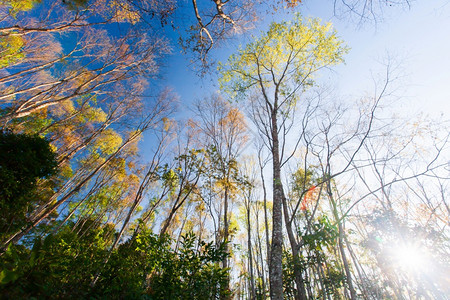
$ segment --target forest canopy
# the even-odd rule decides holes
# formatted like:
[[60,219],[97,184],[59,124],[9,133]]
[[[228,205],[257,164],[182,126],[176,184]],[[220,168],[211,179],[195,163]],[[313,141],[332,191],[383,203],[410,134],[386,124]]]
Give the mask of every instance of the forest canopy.
[[[358,96],[341,95],[331,88],[334,69],[343,67],[351,48],[331,23],[305,15],[309,1],[282,0],[276,1],[226,0],[196,1],[124,0],[2,0],[0,6],[0,294],[9,299],[391,299],[444,299],[449,293],[449,125],[449,121],[418,116],[401,118],[396,110],[402,75],[394,59],[385,60],[382,73],[374,76],[373,88]],[[415,1],[334,1],[325,1],[337,18],[348,20],[349,26],[370,26],[382,21],[385,11],[413,6]],[[201,97],[187,100],[168,85],[166,66],[171,57],[182,55],[190,63],[185,65],[202,80],[214,82],[214,89],[192,86]]]

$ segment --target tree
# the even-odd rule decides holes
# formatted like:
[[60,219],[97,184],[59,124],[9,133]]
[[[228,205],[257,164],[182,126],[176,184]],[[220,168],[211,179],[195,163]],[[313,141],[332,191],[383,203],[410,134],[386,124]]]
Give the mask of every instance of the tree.
[[[207,146],[206,152],[209,164],[205,175],[210,178],[205,181],[211,183],[209,187],[212,193],[218,196],[217,202],[224,207],[218,210],[223,212],[223,217],[219,214],[218,218],[223,224],[223,229],[218,231],[220,243],[224,243],[225,251],[229,253],[228,245],[231,241],[230,232],[230,223],[232,207],[233,202],[236,198],[238,187],[242,182],[238,174],[238,167],[237,163],[240,153],[245,145],[247,140],[246,129],[246,124],[244,116],[237,107],[233,106],[219,95],[213,95],[211,98],[200,101],[195,105],[195,112],[199,120],[197,124],[203,140],[202,142]],[[228,268],[227,256],[222,263],[223,268]],[[228,283],[224,289],[229,290]]]
[[339,17],[341,17],[346,14],[350,16],[350,18],[355,17],[359,22],[361,24],[365,22],[372,22],[376,23],[382,18],[384,13],[386,9],[390,7],[397,6],[410,7],[412,2],[415,0],[391,0],[387,1],[381,0],[349,0],[333,0],[334,13]]
[[0,207],[1,213],[0,222],[1,240],[7,235],[25,224],[27,214],[35,208],[39,204],[40,197],[36,192],[37,180],[47,178],[53,175],[57,172],[56,156],[47,140],[36,135],[16,134],[9,132],[0,131]]
[[4,240],[2,251],[5,251],[8,244],[16,242],[42,221],[48,217],[62,205],[74,197],[84,187],[89,186],[93,179],[119,159],[123,163],[119,158],[122,153],[124,153],[137,142],[145,131],[152,129],[156,129],[163,125],[166,114],[170,112],[172,108],[172,104],[170,94],[163,93],[154,103],[152,112],[144,115],[139,118],[137,114],[132,124],[131,131],[126,131],[124,139],[120,138],[116,144],[110,148],[106,144],[100,152],[94,152],[92,156],[85,157],[81,158],[82,163],[87,165],[87,168],[81,168],[78,173],[73,176],[53,195],[40,207],[34,211],[29,218],[28,224]]
[[[331,0],[330,2],[333,6],[334,15],[342,19],[345,15],[351,19],[355,18],[361,24],[368,22],[372,22],[376,23],[382,19],[384,13],[389,7],[400,6],[409,8],[414,0],[340,0]],[[282,4],[286,3],[287,8],[294,9],[303,3],[301,0],[280,0],[278,4]]]
[[[364,97],[357,109],[338,102],[334,95],[328,97],[328,101],[319,97],[313,102],[309,102],[303,114],[308,116],[309,121],[302,120],[297,131],[302,133],[303,139],[297,155],[299,163],[293,174],[292,190],[289,194],[288,210],[283,212],[290,217],[285,222],[293,224],[294,232],[300,241],[299,246],[303,257],[309,257],[308,248],[315,236],[320,238],[321,232],[320,227],[333,229],[335,237],[330,249],[319,254],[324,255],[327,269],[336,259],[342,267],[337,269],[341,274],[331,283],[327,282],[326,277],[315,271],[309,272],[309,266],[302,270],[305,274],[309,273],[307,289],[309,296],[317,289],[311,282],[319,274],[319,282],[325,282],[326,290],[341,282],[337,279],[344,277],[343,294],[347,297],[355,299],[360,295],[370,295],[375,284],[371,282],[376,275],[369,279],[359,261],[366,257],[360,252],[357,240],[366,235],[365,229],[358,225],[355,233],[356,219],[367,213],[369,217],[373,208],[378,206],[383,209],[403,211],[411,218],[410,208],[405,211],[405,207],[416,207],[416,199],[411,201],[403,189],[395,195],[393,191],[404,184],[411,187],[411,180],[418,178],[433,178],[442,176],[444,161],[438,159],[448,138],[447,132],[438,139],[427,134],[428,143],[433,149],[426,163],[416,158],[417,150],[414,140],[422,135],[409,130],[410,126],[395,119],[383,119],[378,117],[383,114],[382,107],[389,103],[389,99],[393,95],[393,82],[396,78],[392,71],[392,64],[388,64],[381,85],[376,85],[374,95]],[[321,221],[318,232],[314,223],[322,215],[328,215],[328,225]],[[368,199],[369,195],[363,192],[367,187],[374,202]],[[438,208],[436,201],[433,207]],[[285,226],[289,234],[289,226]]]
[[196,0],[192,0],[192,9],[194,12],[195,20],[193,25],[185,29],[186,34],[181,34],[181,45],[185,50],[189,50],[195,61],[199,63],[200,67],[200,72],[204,74],[214,63],[209,55],[212,50],[220,45],[226,40],[253,27],[253,23],[257,20],[257,8],[254,1],[246,0],[234,0],[230,1],[216,0],[210,1],[203,3]]
[[[331,28],[331,24],[321,25],[319,20],[315,19],[302,20],[299,15],[293,22],[272,23],[268,32],[229,58],[226,64],[221,65],[222,75],[221,79],[222,87],[229,92],[240,97],[251,96],[252,104],[254,108],[254,117],[261,126],[257,127],[259,131],[265,138],[272,158],[273,176],[273,198],[272,241],[269,261],[271,293],[272,299],[283,299],[282,272],[282,255],[283,235],[282,231],[283,213],[283,203],[285,198],[281,176],[281,168],[291,156],[285,152],[287,134],[290,128],[290,121],[301,93],[313,84],[313,75],[319,70],[327,66],[339,63],[347,50]],[[298,297],[306,298],[304,294]]]

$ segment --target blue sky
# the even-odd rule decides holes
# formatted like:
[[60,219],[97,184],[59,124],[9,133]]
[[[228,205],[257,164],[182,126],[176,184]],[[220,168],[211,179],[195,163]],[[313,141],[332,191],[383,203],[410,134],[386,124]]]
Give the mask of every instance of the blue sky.
[[[377,24],[367,23],[361,25],[346,18],[340,19],[334,16],[332,4],[330,0],[305,0],[299,8],[303,16],[318,17],[325,21],[332,22],[340,37],[347,43],[351,50],[347,56],[345,65],[335,67],[333,74],[324,74],[324,79],[333,85],[342,97],[358,97],[373,88],[372,74],[383,70],[382,63],[388,55],[398,62],[402,78],[398,94],[403,97],[396,109],[407,111],[412,114],[422,113],[434,116],[444,115],[444,119],[448,119],[450,95],[450,4],[449,0],[421,1],[412,2],[411,8],[387,8]],[[174,46],[174,54],[169,59],[166,74],[166,83],[180,95],[180,111],[184,112],[188,109],[191,102],[216,89],[214,75],[200,80],[192,70],[187,57],[180,55],[180,51]],[[214,58],[224,61],[240,44],[244,44],[248,36],[241,36],[214,53]],[[287,15],[274,14],[256,26],[257,28],[251,33],[256,35],[267,28],[270,21],[290,17]]]

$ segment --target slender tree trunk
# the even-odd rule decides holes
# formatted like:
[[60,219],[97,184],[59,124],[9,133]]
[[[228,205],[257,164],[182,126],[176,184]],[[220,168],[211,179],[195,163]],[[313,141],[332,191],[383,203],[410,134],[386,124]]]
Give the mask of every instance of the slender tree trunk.
[[249,261],[250,281],[250,287],[251,295],[250,299],[252,300],[256,299],[255,283],[253,269],[253,257],[252,253],[251,232],[250,211],[250,201],[248,198],[247,211],[247,237],[248,257]]
[[82,204],[93,194],[94,190],[92,188],[89,193],[81,200],[77,203],[77,204],[69,213],[64,219],[57,227],[53,232],[53,234],[56,234],[63,226],[73,215]]
[[363,269],[358,266],[359,262],[350,245],[348,241],[346,236],[344,234],[344,240],[346,244],[354,265],[359,277],[361,284],[361,288],[363,293],[362,297],[365,299],[369,299],[370,295],[366,288],[366,284],[364,281],[367,277],[365,274],[364,269]]
[[[309,299],[313,299],[313,294],[311,286],[311,284],[307,284],[309,285],[306,285],[306,288],[307,294],[309,298]],[[310,277],[312,277],[308,274],[308,270],[306,268],[305,273],[305,282],[311,282]]]
[[185,216],[183,220],[182,224],[180,228],[180,231],[177,237],[175,245],[175,251],[177,251],[179,247],[180,239],[181,241],[182,234],[184,230],[184,228],[188,219],[188,209],[185,209]]
[[320,264],[319,263],[316,267],[317,269],[316,273],[318,276],[318,284],[317,284],[319,292],[321,289],[322,291],[322,300],[326,300],[325,294],[326,296],[327,292],[327,289],[324,282],[324,273],[320,266]]
[[267,194],[265,181],[264,174],[264,166],[261,160],[261,148],[258,152],[258,161],[260,170],[260,174],[263,192],[263,204],[264,214],[265,234],[266,239],[267,255],[267,262],[271,261],[270,260],[270,246],[269,231],[269,227],[267,207]]
[[346,256],[343,241],[343,235],[344,235],[342,223],[340,221],[338,225],[339,234],[338,239],[339,247],[342,259],[344,265],[344,269],[346,274],[348,286],[349,286],[350,294],[352,300],[356,300],[357,298],[356,292],[354,288],[351,274],[349,265],[348,260]]
[[[266,275],[264,265],[264,260],[263,256],[262,245],[259,227],[259,218],[257,213],[256,215],[256,229],[258,242],[259,254],[259,261],[261,268],[261,272],[259,275],[259,276],[261,280],[261,284],[260,288],[261,288],[263,293],[265,294],[266,290],[266,282],[265,277]],[[259,273],[259,269],[258,267],[258,271]],[[268,252],[268,247],[267,250]]]
[[143,197],[144,192],[146,188],[151,181],[153,172],[148,171],[146,175],[142,181],[133,203],[129,210],[120,230],[115,239],[112,245],[99,270],[98,270],[91,283],[91,287],[94,287],[101,275],[101,273],[109,261],[113,251],[118,244],[120,239],[124,232],[136,208],[140,203]]
[[[160,237],[164,235],[167,231],[177,211],[184,203],[188,198],[192,192],[192,188],[187,190],[185,195],[181,194],[183,193],[184,186],[181,186],[176,199],[173,205],[168,217],[167,218],[164,222],[162,227],[160,231]],[[191,181],[192,185],[196,186],[200,177],[199,174],[192,183]],[[185,183],[188,184],[188,182]]]
[[283,202],[284,217],[286,225],[286,229],[288,234],[289,242],[290,242],[294,265],[293,264],[294,271],[295,281],[297,288],[295,295],[295,300],[306,300],[306,291],[304,287],[304,282],[302,274],[301,265],[299,258],[299,254],[300,246],[296,239],[292,228],[292,224],[289,220],[289,216],[287,206],[287,202],[283,192],[282,196]]
[[353,285],[352,278],[349,265],[348,260],[346,256],[343,241],[344,233],[342,223],[342,221],[339,221],[339,217],[336,204],[333,197],[330,184],[327,185],[327,190],[330,201],[332,205],[333,213],[336,222],[338,222],[338,242],[340,253],[344,267],[347,279],[348,288],[350,293],[350,297],[352,300],[356,300],[357,298],[356,292]]
[[271,131],[272,139],[272,149],[273,175],[273,201],[272,224],[272,239],[269,266],[270,290],[270,296],[272,300],[283,300],[283,287],[282,264],[282,255],[283,239],[282,224],[283,220],[282,207],[283,188],[281,180],[281,170],[278,132],[277,115],[277,111],[275,108],[271,113],[271,117],[272,127]]
[[[229,226],[228,209],[229,191],[228,186],[227,187],[226,185],[224,192],[224,224],[223,237],[224,249],[225,253],[229,254],[229,249],[228,245],[229,239]],[[223,286],[222,287],[222,291],[229,291],[230,289],[229,285],[230,279],[228,274],[227,272],[226,280]],[[228,267],[228,256],[225,256],[222,261],[222,265],[224,269]],[[227,299],[228,297],[223,296],[221,292],[221,299]]]
[[[329,295],[331,294],[330,291],[333,291],[337,296],[337,289],[333,281],[331,281],[330,284],[331,286],[326,285],[324,281],[323,283],[323,287],[326,292],[326,297],[328,300],[332,300],[331,296]],[[324,265],[319,265],[319,268],[322,275],[322,278],[326,278],[325,272],[323,266]],[[327,268],[328,271],[328,265],[325,261],[325,265]]]

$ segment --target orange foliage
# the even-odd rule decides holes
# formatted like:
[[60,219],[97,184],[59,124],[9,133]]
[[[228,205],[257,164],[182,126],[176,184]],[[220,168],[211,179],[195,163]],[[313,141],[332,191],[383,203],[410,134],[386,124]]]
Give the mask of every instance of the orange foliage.
[[290,8],[294,8],[299,4],[301,3],[301,0],[285,0],[287,4],[287,7]]
[[314,192],[316,188],[316,186],[314,185],[312,185],[305,194],[305,195],[301,203],[300,209],[303,211],[306,211],[309,205],[314,199],[315,194]]

